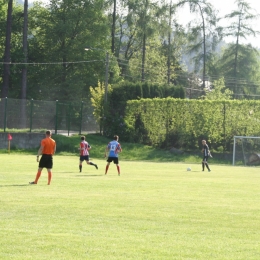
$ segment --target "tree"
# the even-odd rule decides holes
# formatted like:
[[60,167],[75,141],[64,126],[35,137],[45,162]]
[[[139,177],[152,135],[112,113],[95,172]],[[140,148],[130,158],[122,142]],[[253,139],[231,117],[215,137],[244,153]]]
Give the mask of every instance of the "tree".
[[120,39],[122,40],[122,44],[120,44],[121,50],[123,50],[126,63],[133,57],[133,55],[140,57],[140,63],[141,79],[143,82],[146,78],[146,52],[147,44],[151,38],[158,36],[158,31],[160,27],[159,19],[163,14],[163,10],[157,3],[150,0],[129,0],[126,4],[128,8],[128,12],[125,18],[121,20],[121,32],[126,33]]
[[202,60],[202,77],[203,87],[205,87],[205,83],[207,79],[206,76],[206,71],[207,59],[210,59],[211,55],[215,48],[218,41],[218,35],[221,29],[216,27],[218,19],[214,10],[211,4],[205,0],[184,0],[177,3],[177,7],[181,7],[188,3],[191,11],[193,13],[199,14],[201,21],[195,26],[193,20],[189,25],[190,29],[189,38],[190,45],[188,47],[190,53],[197,53],[195,59],[195,63],[200,69],[200,63]]
[[[24,0],[24,11],[23,15],[24,19],[23,34],[23,47],[24,63],[26,64],[28,60],[28,40],[27,42],[28,34],[28,0]],[[27,85],[27,65],[24,65],[23,69],[22,70],[22,82],[21,95],[21,99],[26,99]]]
[[[251,35],[256,36],[259,32],[252,29],[252,26],[250,26],[250,21],[255,20],[259,15],[252,13],[252,9],[247,1],[241,0],[236,0],[237,6],[238,9],[225,16],[225,18],[231,20],[231,23],[229,22],[230,25],[225,28],[225,37],[235,37],[235,43],[231,44],[225,52],[225,56],[223,56],[223,60],[232,68],[232,75],[228,74],[234,79],[234,83],[232,87],[231,87],[235,93],[239,94],[239,90],[238,88],[239,82],[238,78],[241,77],[241,73],[243,70],[243,63],[241,63],[241,56],[244,56],[246,52],[250,51],[254,51],[254,49],[251,45],[247,45],[247,51],[245,48],[245,44],[243,47],[241,43],[241,38],[244,39]],[[230,62],[226,61],[230,60]],[[224,68],[227,69],[228,67]]]
[[224,77],[220,78],[220,79],[213,81],[213,84],[210,89],[205,90],[206,94],[204,97],[204,99],[211,100],[231,100],[232,98],[233,93],[230,89],[226,88],[225,83]]
[[[94,109],[94,112],[93,112],[95,120],[99,124],[100,128],[100,133],[102,133],[103,129],[103,124],[105,108],[105,104],[104,99],[105,89],[103,85],[99,82],[98,83],[96,87],[90,87],[91,103]],[[111,87],[112,86],[108,85],[108,92],[111,92]]]
[[[229,44],[223,51],[221,57],[217,62],[217,66],[221,74],[225,77],[226,85],[228,88],[234,92],[234,98],[249,97],[248,95],[254,95],[259,93],[260,69],[260,54],[258,50],[257,50],[249,44],[247,45],[239,44],[239,51],[237,54],[237,58],[235,59],[236,48],[236,44]],[[237,62],[236,69],[236,78],[234,75],[234,62]]]
[[13,4],[13,0],[9,0],[8,3],[7,17],[6,36],[5,44],[4,59],[4,67],[3,82],[1,94],[1,97],[4,98],[8,96],[9,83],[10,79],[10,74],[11,50],[11,40],[12,22],[12,18]]
[[29,40],[31,47],[30,57],[33,62],[47,63],[46,64],[35,66],[32,73],[31,79],[41,92],[42,98],[53,100],[72,100],[84,98],[89,94],[89,86],[97,84],[98,80],[105,74],[105,52],[100,51],[94,52],[85,52],[86,46],[93,47],[97,47],[106,50],[109,43],[109,26],[107,26],[107,18],[104,14],[104,1],[82,1],[78,0],[66,1],[53,0],[46,8],[36,4],[30,12],[32,17],[31,26],[35,28]]

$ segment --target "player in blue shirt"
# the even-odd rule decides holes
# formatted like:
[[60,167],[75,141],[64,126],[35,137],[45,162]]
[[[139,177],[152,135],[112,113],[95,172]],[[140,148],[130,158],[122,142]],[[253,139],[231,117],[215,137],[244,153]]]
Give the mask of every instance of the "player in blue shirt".
[[109,168],[110,163],[113,161],[117,168],[118,174],[119,177],[120,175],[120,170],[118,154],[118,153],[123,151],[122,150],[120,143],[118,142],[119,138],[119,136],[115,135],[114,138],[114,140],[108,143],[108,144],[105,151],[105,157],[106,159],[108,153],[107,163],[105,171],[105,173],[106,175]]

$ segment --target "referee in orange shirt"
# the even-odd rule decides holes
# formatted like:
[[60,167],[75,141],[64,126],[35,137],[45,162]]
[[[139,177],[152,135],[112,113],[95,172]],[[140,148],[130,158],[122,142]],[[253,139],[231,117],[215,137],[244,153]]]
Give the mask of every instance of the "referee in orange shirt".
[[[48,174],[48,185],[50,185],[52,177],[53,157],[56,151],[56,142],[51,137],[52,132],[48,130],[45,134],[46,134],[46,138],[42,139],[40,148],[39,148],[37,156],[37,162],[39,162],[39,165],[38,172],[37,172],[35,180],[33,182],[29,182],[29,184],[37,184],[41,174],[43,168],[47,168]],[[40,161],[39,160],[39,156],[42,155]]]

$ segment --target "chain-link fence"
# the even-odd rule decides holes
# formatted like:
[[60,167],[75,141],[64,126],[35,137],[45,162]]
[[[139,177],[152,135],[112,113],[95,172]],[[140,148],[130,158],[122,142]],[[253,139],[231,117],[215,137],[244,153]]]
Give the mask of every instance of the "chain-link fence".
[[4,132],[8,129],[15,129],[24,130],[30,132],[39,132],[43,130],[48,129],[55,131],[55,133],[71,133],[94,132],[98,132],[99,128],[93,116],[93,108],[90,102],[72,101],[73,102],[55,101],[24,100],[18,99],[11,99],[5,98],[0,100],[0,129]]

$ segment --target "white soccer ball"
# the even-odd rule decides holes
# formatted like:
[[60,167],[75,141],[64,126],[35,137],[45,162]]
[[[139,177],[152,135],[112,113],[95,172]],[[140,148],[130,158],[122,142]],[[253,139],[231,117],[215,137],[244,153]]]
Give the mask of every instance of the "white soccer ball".
[[188,166],[187,171],[191,171],[191,167],[189,167]]

